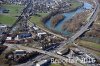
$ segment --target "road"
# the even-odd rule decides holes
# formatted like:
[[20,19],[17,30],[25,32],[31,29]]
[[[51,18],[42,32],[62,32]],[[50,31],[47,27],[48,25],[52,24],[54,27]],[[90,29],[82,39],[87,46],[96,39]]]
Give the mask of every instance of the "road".
[[[64,37],[60,35],[54,33],[50,31],[45,29],[46,28],[41,28],[40,26],[36,26],[39,28],[45,32],[46,32],[55,36],[66,40],[67,38]],[[33,23],[29,21],[29,22],[32,27]]]
[[[9,44],[4,44],[7,46],[11,48],[16,48],[25,50],[29,52],[34,52],[32,51],[42,53],[41,55],[36,57],[36,58],[29,61],[23,64],[17,65],[14,66],[32,66],[36,64],[33,62],[38,61],[39,61],[43,60],[47,58],[53,57],[58,59],[63,63],[69,63],[67,62],[71,63],[69,58],[64,57],[56,54],[54,53],[52,52],[54,51],[50,52],[41,50],[33,48],[23,46],[19,45]],[[73,65],[78,66],[83,66],[79,63],[75,63],[77,62],[73,63]],[[75,60],[74,58],[73,60]],[[92,65],[91,64],[91,66],[92,66]]]
[[[94,11],[91,17],[87,23],[84,27],[79,30],[81,31],[79,31],[74,35],[67,41],[66,42],[66,43],[62,45],[57,49],[59,50],[63,48],[66,44],[70,44],[70,43],[74,42],[75,38],[76,39],[86,31],[87,31],[87,30],[91,24],[92,24],[96,17],[99,9],[99,7],[97,6],[94,10]],[[62,60],[62,61],[67,63],[68,61],[67,60],[69,59],[64,57],[51,52],[41,50],[28,47],[20,46],[18,45],[19,48],[22,48],[28,51],[35,51],[43,54],[48,55],[52,57],[58,58],[58,59]],[[98,3],[96,4],[98,5]],[[40,55],[40,57],[41,57],[41,56]]]
[[15,47],[20,48],[29,52],[34,52],[32,51],[37,52],[38,52],[49,56],[57,58],[63,60],[67,62],[67,58],[61,56],[47,51],[37,49],[28,47],[23,46],[19,45],[7,44],[5,44],[6,46],[11,47]]
[[80,36],[85,32],[87,31],[90,26],[95,20],[99,11],[99,4],[97,0],[95,0],[97,6],[96,7],[92,13],[92,14],[88,21],[87,20],[87,24],[80,29],[80,30],[75,33],[77,34],[75,34],[70,38],[67,40],[66,40],[65,44],[62,45],[58,50],[64,49],[62,48],[67,45],[72,43],[73,42]]
[[11,28],[8,29],[6,33],[5,35],[4,33],[4,37],[3,35],[1,39],[0,38],[0,43],[1,45],[4,44],[7,37],[7,36],[16,25],[23,19],[24,19],[25,16],[27,18],[31,15],[33,14],[31,13],[32,11],[30,7],[32,7],[32,3],[29,3],[23,10],[21,14],[17,19],[13,25],[12,24]]
[[[64,57],[54,53],[53,51],[50,52],[46,51],[33,48],[23,46],[19,45],[6,44],[6,46],[11,47],[15,47],[20,48],[29,52],[34,52],[32,51],[37,52],[42,53],[42,54],[34,59],[29,61],[26,63],[19,65],[15,65],[18,66],[31,66],[35,65],[34,62],[35,61],[39,61],[43,60],[47,58],[53,57],[58,59],[63,63],[69,63],[67,62],[71,63],[69,58]],[[79,63],[75,63],[77,62],[73,63],[73,65],[78,66],[83,66]],[[75,60],[74,58],[73,60]]]
[[[96,0],[97,6],[94,10],[90,18],[87,22],[87,24],[83,27],[74,35],[68,40],[64,43],[66,44],[61,45],[60,46],[58,49],[58,52],[60,49],[64,49],[62,48],[67,44],[69,44],[73,42],[74,42],[75,38],[76,39],[86,31],[87,31],[87,30],[92,23],[93,23],[96,18],[98,11],[99,11],[98,2]],[[54,54],[50,52],[45,51],[36,49],[33,50],[41,53],[46,54],[47,54],[47,55],[55,57],[63,60],[66,61],[67,58],[65,58],[56,54]],[[65,39],[65,38],[55,34],[51,32],[50,31],[49,33],[54,35]],[[40,58],[41,57],[43,57],[43,55],[40,55],[39,58],[38,56],[36,60]],[[48,32],[47,30],[43,29],[41,30],[43,30],[47,32]],[[40,27],[39,26],[39,28],[40,28]],[[26,49],[27,49],[27,48],[26,47]]]
[[[97,5],[92,14],[90,18],[87,22],[87,24],[78,31],[77,32],[76,34],[72,36],[69,40],[65,42],[66,43],[62,45],[58,48],[58,52],[61,48],[62,50],[65,45],[66,47],[66,44],[70,44],[70,43],[74,42],[75,38],[76,39],[81,35],[88,30],[89,26],[93,23],[97,16],[97,14],[99,10],[99,2],[98,4],[97,0],[96,1],[96,3]],[[46,31],[45,28],[44,31]],[[39,26],[39,28],[40,28],[40,27]],[[54,35],[55,35],[55,34],[54,33]]]

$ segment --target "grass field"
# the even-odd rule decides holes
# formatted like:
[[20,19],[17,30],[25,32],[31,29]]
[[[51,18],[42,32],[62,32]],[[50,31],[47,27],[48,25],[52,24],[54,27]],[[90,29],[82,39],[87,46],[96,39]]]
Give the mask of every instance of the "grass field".
[[41,15],[41,17],[37,16],[32,16],[30,20],[32,22],[41,27],[43,27],[43,25],[41,21],[42,17],[44,17],[48,14],[46,13],[39,13],[37,14]]
[[79,40],[79,45],[80,45],[92,48],[96,50],[100,50],[100,44],[97,44],[92,42],[81,40]]
[[78,43],[79,45],[89,49],[97,55],[100,56],[100,44],[98,44],[91,42],[82,40],[78,40]]
[[[44,17],[48,14],[46,13],[37,13],[42,16],[40,17],[36,16],[32,16],[32,19],[31,17],[30,21],[35,23],[36,24],[41,27],[42,26],[43,26],[41,22],[41,17]],[[77,2],[78,1],[72,0],[65,0],[68,1],[73,5],[69,8],[74,9],[80,6],[82,4]]]
[[1,5],[1,6],[9,10],[9,13],[8,14],[15,16],[15,15],[19,15],[22,10],[24,7],[20,5],[10,4],[5,4]]
[[69,8],[74,9],[80,6],[81,4],[77,2],[72,2],[72,6]]
[[48,15],[48,13],[36,13],[42,16],[40,17],[44,17]]
[[80,3],[75,0],[65,0],[67,1],[71,3],[71,4],[70,8],[73,9],[74,9],[80,6],[82,4]]
[[32,16],[30,20],[32,22],[39,26],[42,26],[41,17],[36,16]]
[[62,66],[59,64],[52,64],[49,66]]
[[19,5],[9,4],[2,4],[1,7],[5,8],[10,11],[8,12],[10,13],[4,13],[0,14],[0,23],[1,23],[9,25],[13,24],[16,20],[16,17],[14,17],[20,15],[21,11],[24,7]]
[[4,15],[0,15],[0,23],[7,24],[9,25],[14,23],[16,19],[15,17]]

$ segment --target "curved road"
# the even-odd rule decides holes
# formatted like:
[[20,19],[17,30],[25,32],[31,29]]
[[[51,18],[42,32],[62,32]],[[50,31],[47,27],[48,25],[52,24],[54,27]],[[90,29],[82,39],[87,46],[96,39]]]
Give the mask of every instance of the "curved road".
[[[86,31],[87,31],[87,30],[89,27],[95,20],[97,16],[97,14],[99,10],[99,4],[97,0],[95,0],[96,4],[97,4],[96,7],[93,12],[90,18],[87,22],[87,24],[83,27],[74,35],[67,41],[66,42],[65,44],[59,46],[61,47],[58,48],[58,52],[61,48],[62,50],[65,45],[66,47],[66,45],[71,43],[74,42],[75,38],[76,39]],[[66,63],[67,58],[61,56],[54,53],[49,52],[41,50],[35,49],[30,48],[32,49],[29,50],[37,51],[37,52],[45,54],[51,56],[56,57],[56,58],[64,60]],[[29,49],[26,47],[27,48],[24,47],[22,48]]]
[[28,18],[31,14],[32,16],[31,11],[33,10],[29,9],[32,7],[32,3],[29,3],[23,10],[21,14],[15,22],[11,27],[11,28],[8,29],[6,33],[6,34],[3,35],[0,39],[0,44],[4,45],[2,44],[4,44],[7,37],[7,36],[16,25],[23,19],[24,19],[24,17]]
[[[58,48],[58,52],[61,48],[62,50],[65,45],[66,47],[66,45],[71,43],[74,42],[75,38],[76,39],[86,31],[87,31],[87,30],[89,27],[94,21],[96,17],[99,10],[99,4],[97,0],[95,0],[97,5],[92,14],[92,15],[87,23],[84,27],[79,30],[81,31],[79,31],[74,35],[67,41],[66,42],[66,43],[62,45]],[[40,53],[48,55],[59,59],[66,62],[67,63],[68,62],[68,58],[66,58],[64,57],[51,52],[41,50],[27,47],[21,46],[18,45],[19,48],[22,48],[29,51],[36,51]]]
[[65,44],[64,44],[59,48],[58,49],[58,50],[63,49],[63,47],[67,45],[67,44],[71,44],[73,42],[81,35],[85,32],[87,31],[90,26],[95,20],[99,11],[99,4],[97,0],[95,0],[96,7],[92,13],[91,17],[89,19],[87,22],[87,24],[80,29],[80,30],[75,33],[77,34],[75,34],[70,38],[68,38],[70,39],[66,41]]
[[[66,45],[71,43],[74,42],[75,38],[76,39],[86,31],[87,31],[87,30],[92,23],[93,23],[96,18],[97,14],[99,10],[99,4],[97,0],[95,0],[97,5],[92,14],[90,18],[87,22],[87,24],[83,27],[74,35],[67,41],[66,42],[65,44],[59,46],[61,47],[58,48],[58,52],[61,48],[62,50],[65,45],[66,47]],[[44,54],[55,57],[56,58],[57,58],[66,62],[69,62],[67,60],[68,58],[63,57],[54,53],[53,53],[46,51],[41,50],[32,48],[20,46],[17,47],[23,48],[22,47],[27,50],[32,51],[36,51],[40,53]]]

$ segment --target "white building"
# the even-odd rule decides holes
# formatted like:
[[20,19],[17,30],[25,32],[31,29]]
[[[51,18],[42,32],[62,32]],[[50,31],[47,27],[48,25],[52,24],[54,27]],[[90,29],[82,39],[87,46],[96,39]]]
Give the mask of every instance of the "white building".
[[62,50],[58,51],[57,50],[57,54],[62,55],[70,52],[70,49],[68,48],[63,48]]
[[27,52],[24,50],[15,50],[13,53],[16,55],[21,55],[22,56],[26,55]]
[[39,32],[41,33],[37,33],[37,36],[41,38],[42,35],[46,35],[48,33],[44,32]]
[[45,60],[43,60],[37,63],[36,62],[36,66],[45,66],[49,64],[50,64],[51,60],[49,59]]
[[7,25],[2,25],[1,23],[0,28],[0,32],[5,32],[7,29]]
[[7,37],[6,40],[12,40],[12,37]]

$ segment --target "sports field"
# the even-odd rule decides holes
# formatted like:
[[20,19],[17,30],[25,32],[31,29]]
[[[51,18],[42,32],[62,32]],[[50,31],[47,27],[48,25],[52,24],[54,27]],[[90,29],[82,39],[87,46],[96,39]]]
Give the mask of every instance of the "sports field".
[[20,15],[21,12],[24,7],[20,5],[8,4],[3,4],[0,6],[10,11],[8,12],[10,13],[1,13],[0,16],[0,23],[11,25],[12,24],[15,22],[17,17],[16,16]]

